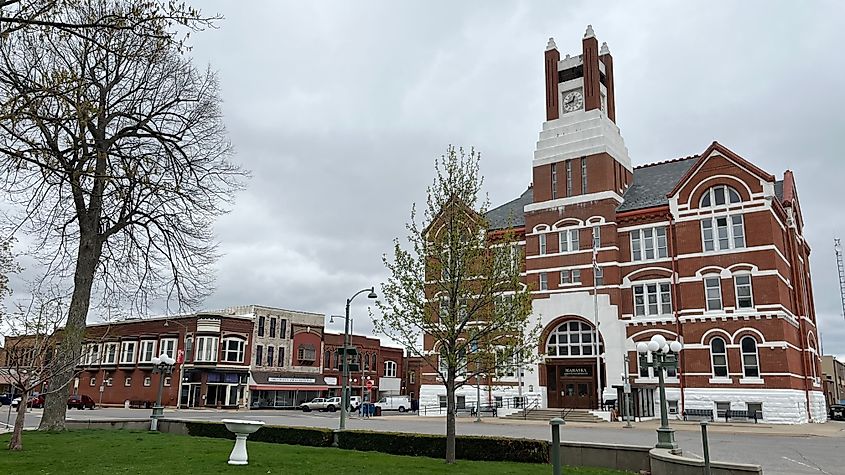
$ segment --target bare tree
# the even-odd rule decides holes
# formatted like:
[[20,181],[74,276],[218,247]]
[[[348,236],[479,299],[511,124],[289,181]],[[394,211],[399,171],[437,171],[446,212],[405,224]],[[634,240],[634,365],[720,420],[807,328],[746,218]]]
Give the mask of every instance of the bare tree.
[[54,392],[61,395],[66,393],[64,385],[57,387],[45,387],[45,383],[54,380],[55,376],[77,367],[78,360],[70,361],[56,350],[60,346],[61,328],[65,321],[66,311],[64,300],[60,295],[47,297],[34,293],[27,305],[18,305],[17,309],[3,322],[3,330],[5,341],[5,365],[3,369],[20,397],[12,436],[8,446],[9,450],[22,450],[22,434],[27,408],[31,394],[38,389],[42,389],[42,394]]
[[[102,46],[96,33],[100,30],[119,30],[142,36],[172,43],[181,47],[191,32],[214,26],[215,22],[221,19],[220,15],[203,15],[200,10],[183,1],[159,0],[123,0],[116,2],[112,0],[0,0],[0,39],[4,39],[20,30],[36,28],[49,28],[86,39]],[[105,5],[112,4],[122,6],[115,9],[104,9],[101,15],[81,19],[74,13],[78,8],[97,3]]]
[[389,336],[407,348],[411,354],[421,357],[430,370],[436,372],[445,387],[447,402],[446,433],[446,463],[455,463],[456,390],[483,374],[495,374],[497,369],[509,365],[512,359],[529,359],[533,353],[523,342],[534,341],[540,327],[530,323],[530,295],[520,276],[519,251],[515,244],[515,236],[511,231],[492,232],[485,218],[487,203],[480,202],[481,180],[478,173],[479,155],[473,150],[468,153],[450,146],[436,164],[436,178],[427,191],[427,205],[422,223],[418,223],[414,210],[407,225],[409,249],[404,249],[397,238],[392,258],[383,257],[391,276],[382,287],[383,300],[376,301],[382,316],[375,316],[377,330]]
[[[78,360],[92,294],[111,307],[124,300],[143,313],[152,299],[162,299],[168,307],[193,308],[212,290],[212,265],[217,255],[212,229],[215,218],[224,213],[247,173],[230,161],[232,152],[222,119],[217,79],[213,71],[198,71],[172,43],[120,29],[98,29],[81,36],[54,29],[24,29],[0,45],[0,155],[0,187],[19,212],[7,220],[14,227],[38,238],[34,251],[42,258],[47,274],[65,276],[74,283],[61,348],[70,360]],[[130,2],[82,2],[67,18],[82,25],[134,4]],[[63,430],[66,407],[64,397],[48,397],[40,428],[50,430]],[[59,385],[69,382],[71,370],[53,375]]]

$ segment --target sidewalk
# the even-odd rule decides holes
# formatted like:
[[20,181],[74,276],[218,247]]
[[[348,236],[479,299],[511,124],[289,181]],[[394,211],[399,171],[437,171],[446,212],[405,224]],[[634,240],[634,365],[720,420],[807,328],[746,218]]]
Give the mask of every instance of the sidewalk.
[[[762,435],[797,436],[839,437],[845,438],[845,423],[836,421],[829,421],[821,424],[800,424],[790,425],[784,424],[712,422],[708,424],[708,431],[712,433],[751,434]],[[566,426],[581,428],[599,428],[604,429],[617,428],[621,430],[640,430],[655,431],[660,425],[660,421],[656,419],[639,422],[632,422],[632,429],[625,429],[625,424],[621,422],[593,423],[567,422]],[[500,419],[485,418],[483,423],[509,425],[535,425],[548,426],[548,422],[542,421],[527,421],[511,419]],[[700,431],[700,422],[694,421],[670,420],[670,426],[677,431]]]

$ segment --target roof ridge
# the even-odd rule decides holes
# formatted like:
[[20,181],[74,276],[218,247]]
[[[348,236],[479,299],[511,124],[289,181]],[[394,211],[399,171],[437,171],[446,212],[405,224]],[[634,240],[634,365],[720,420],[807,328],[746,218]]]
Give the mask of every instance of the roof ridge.
[[696,159],[700,157],[699,153],[698,154],[691,155],[684,157],[680,157],[672,159],[656,162],[649,163],[641,165],[635,166],[634,169],[640,169],[660,165],[682,161],[692,159]]

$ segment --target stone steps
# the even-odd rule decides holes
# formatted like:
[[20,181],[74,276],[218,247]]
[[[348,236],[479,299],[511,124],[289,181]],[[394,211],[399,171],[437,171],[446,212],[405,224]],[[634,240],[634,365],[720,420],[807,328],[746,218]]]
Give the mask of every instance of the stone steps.
[[566,422],[576,422],[593,423],[604,422],[602,419],[592,414],[588,410],[580,409],[567,410],[555,409],[534,409],[529,411],[528,415],[524,416],[522,411],[511,414],[505,417],[505,419],[522,420],[537,420],[548,421],[553,418],[558,417],[563,417]]

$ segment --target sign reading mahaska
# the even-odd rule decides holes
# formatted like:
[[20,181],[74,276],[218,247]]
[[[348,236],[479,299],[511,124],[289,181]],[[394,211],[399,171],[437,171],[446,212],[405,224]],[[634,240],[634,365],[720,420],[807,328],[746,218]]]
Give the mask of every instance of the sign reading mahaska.
[[584,366],[579,366],[577,367],[562,367],[562,376],[592,376],[593,372],[592,367]]

